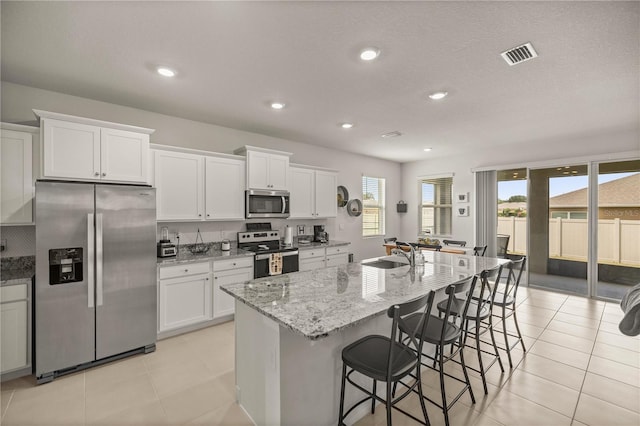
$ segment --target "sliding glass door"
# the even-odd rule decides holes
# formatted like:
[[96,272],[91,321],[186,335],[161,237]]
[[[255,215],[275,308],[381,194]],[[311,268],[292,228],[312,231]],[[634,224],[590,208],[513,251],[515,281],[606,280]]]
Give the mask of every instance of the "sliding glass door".
[[621,299],[630,287],[640,282],[640,160],[599,164],[597,179],[598,183],[597,204],[598,217],[597,226],[597,267],[594,294],[599,297]]
[[588,165],[578,164],[529,170],[528,216],[529,224],[529,284],[531,285],[583,295],[589,295],[588,278],[589,243],[589,194]]

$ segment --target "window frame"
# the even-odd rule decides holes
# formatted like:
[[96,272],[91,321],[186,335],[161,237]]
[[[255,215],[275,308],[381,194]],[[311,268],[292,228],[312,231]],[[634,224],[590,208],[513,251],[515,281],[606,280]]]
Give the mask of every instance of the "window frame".
[[[442,174],[444,175],[422,176],[418,178],[418,235],[438,236],[442,237],[451,236],[453,231],[453,209],[454,205],[453,200],[453,174]],[[431,181],[443,180],[447,179],[449,186],[449,199],[450,203],[440,203],[436,194],[438,189],[434,187],[434,200],[433,204],[424,203],[423,194],[423,183],[437,184],[439,182],[427,182]],[[429,208],[433,209],[433,217],[434,219],[433,232],[429,233],[425,232],[423,221],[424,208]],[[449,229],[442,229],[443,223],[439,224],[437,219],[438,215],[436,214],[438,210],[448,210],[448,225]],[[445,182],[440,183],[440,185],[444,184]]]
[[[362,202],[363,206],[362,211],[362,223],[361,234],[363,238],[371,238],[385,236],[386,220],[386,178],[370,176],[363,174],[361,178]],[[367,205],[369,200],[365,196],[365,179],[373,180],[377,180],[377,185],[378,189],[377,194],[378,200],[375,206]],[[366,233],[367,230],[372,229],[369,227],[365,228],[365,224],[368,223],[365,219],[367,215],[365,210],[374,208],[378,210],[375,232],[373,233]]]

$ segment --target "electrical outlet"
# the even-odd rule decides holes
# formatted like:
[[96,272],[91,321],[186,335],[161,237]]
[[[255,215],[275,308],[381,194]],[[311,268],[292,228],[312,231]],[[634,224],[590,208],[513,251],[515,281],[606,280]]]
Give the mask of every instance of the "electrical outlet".
[[0,242],[0,251],[4,251],[7,250],[7,240],[5,239],[1,239]]

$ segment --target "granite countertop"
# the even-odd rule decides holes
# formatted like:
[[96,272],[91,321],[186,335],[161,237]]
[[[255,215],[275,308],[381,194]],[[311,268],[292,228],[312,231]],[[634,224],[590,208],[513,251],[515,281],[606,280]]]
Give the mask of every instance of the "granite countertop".
[[[405,302],[425,294],[429,291],[441,289],[456,281],[509,261],[500,259],[434,252],[425,252],[425,265],[411,268],[407,265],[392,269],[382,269],[355,263],[252,280],[244,283],[229,284],[221,287],[225,292],[283,326],[312,340],[316,340],[384,313],[392,304]],[[379,259],[375,258],[363,262]]]
[[333,241],[331,240],[326,243],[312,242],[308,244],[301,244],[294,240],[294,244],[292,246],[302,250],[326,247],[332,247],[349,245],[351,243],[346,241]]
[[180,251],[177,257],[159,258],[157,260],[157,266],[168,266],[178,264],[212,260],[219,260],[243,257],[250,257],[254,256],[254,253],[240,249],[234,248],[228,251],[223,251],[218,248],[211,248],[207,253],[201,254],[193,254],[187,251]]
[[21,284],[30,284],[35,274],[35,256],[21,256],[23,257],[2,258],[0,264],[0,286],[5,286]]

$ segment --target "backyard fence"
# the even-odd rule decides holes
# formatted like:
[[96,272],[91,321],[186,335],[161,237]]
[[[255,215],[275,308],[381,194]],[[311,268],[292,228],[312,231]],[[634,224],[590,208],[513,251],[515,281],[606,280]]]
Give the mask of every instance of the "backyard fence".
[[[599,219],[598,224],[598,263],[640,267],[640,221],[634,220],[608,219]],[[549,222],[549,257],[581,261],[587,261],[588,255],[588,221],[584,219],[574,219],[552,218]],[[498,234],[510,235],[508,250],[510,252],[522,254],[526,253],[527,239],[526,218],[510,217],[498,217]]]

